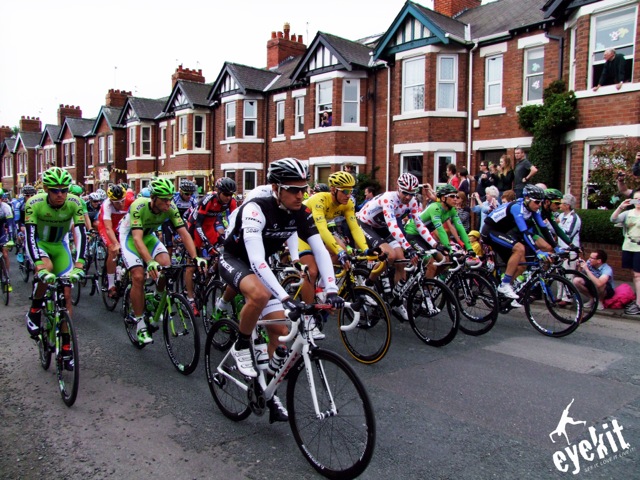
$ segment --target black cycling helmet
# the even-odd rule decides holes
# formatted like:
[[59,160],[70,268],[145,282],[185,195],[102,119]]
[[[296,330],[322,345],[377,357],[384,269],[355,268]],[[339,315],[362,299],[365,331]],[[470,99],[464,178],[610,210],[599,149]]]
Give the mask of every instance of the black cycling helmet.
[[540,187],[536,185],[528,185],[524,187],[523,193],[523,197],[528,197],[532,199],[541,200],[545,200],[545,191]]
[[232,179],[227,177],[221,177],[216,181],[215,186],[219,193],[223,193],[227,195],[231,195],[235,193],[237,188],[236,182]]
[[273,162],[269,167],[267,175],[267,182],[273,184],[286,184],[291,181],[308,181],[310,177],[307,165],[295,158],[285,158]]
[[564,195],[558,190],[554,188],[549,188],[545,190],[544,189],[546,199],[551,200],[562,200],[562,199]]
[[329,192],[330,190],[328,185],[324,183],[317,183],[314,187],[314,191],[315,193],[324,192]]
[[31,185],[25,185],[22,189],[21,191],[22,195],[29,196],[35,195],[37,192],[37,190]]
[[109,186],[107,193],[108,198],[113,201],[119,201],[123,199],[125,195],[125,191],[121,185],[115,184],[113,184]]
[[457,194],[458,190],[452,185],[447,183],[448,184],[441,185],[436,188],[436,196],[439,197],[449,194]]
[[193,182],[189,180],[183,180],[180,182],[179,189],[180,191],[187,194],[192,194],[196,192],[197,188],[196,184]]

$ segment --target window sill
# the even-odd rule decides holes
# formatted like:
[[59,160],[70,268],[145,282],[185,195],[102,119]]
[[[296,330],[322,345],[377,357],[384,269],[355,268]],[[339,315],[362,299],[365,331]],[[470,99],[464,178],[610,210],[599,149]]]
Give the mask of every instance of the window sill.
[[306,138],[306,135],[304,134],[298,134],[296,135],[292,136],[291,135],[290,140],[294,141],[297,140],[302,140]]
[[[155,160],[156,158],[152,156],[135,156],[133,157],[128,157],[124,160],[127,162],[132,161],[144,160],[142,161],[151,160]],[[113,164],[108,164],[111,165]]]
[[506,113],[506,108],[504,107],[501,107],[497,108],[492,108],[478,111],[478,115],[479,117],[484,116],[501,115]]
[[255,144],[260,144],[264,143],[264,139],[260,139],[256,137],[257,138],[236,138],[225,140],[220,141],[219,144],[222,145],[238,144],[242,143]]
[[286,141],[286,136],[282,135],[284,136],[279,136],[271,139],[272,143],[274,143]]
[[[193,149],[191,150],[182,150],[175,153],[175,156],[178,156],[190,154],[211,154],[210,150],[202,149]],[[151,158],[156,158],[154,157],[144,157],[144,159]]]
[[311,135],[312,134],[324,133],[337,132],[367,132],[369,128],[358,126],[332,126],[328,127],[320,127],[312,129],[309,129],[307,133]]
[[393,122],[399,121],[416,119],[421,118],[466,118],[468,113],[463,111],[445,110],[440,111],[421,111],[405,113],[398,115],[393,115]]
[[615,85],[609,85],[600,87],[596,93],[591,89],[583,90],[579,91],[575,91],[576,98],[587,98],[603,96],[612,95],[623,93],[640,91],[640,83],[623,83],[622,87],[619,90],[615,88]]

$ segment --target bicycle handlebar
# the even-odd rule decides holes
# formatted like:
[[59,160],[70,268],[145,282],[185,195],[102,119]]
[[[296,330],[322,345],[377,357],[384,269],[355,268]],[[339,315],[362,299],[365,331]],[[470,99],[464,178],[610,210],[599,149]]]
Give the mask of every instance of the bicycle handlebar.
[[[302,303],[296,310],[298,310],[298,318],[291,321],[291,328],[289,333],[285,336],[279,336],[278,341],[282,343],[287,343],[293,340],[298,333],[300,322],[304,319],[303,314],[307,313],[311,313],[316,310],[324,310],[332,308],[330,305],[322,304],[306,304]],[[349,325],[345,325],[340,327],[342,331],[347,331],[355,329],[358,324],[360,317],[360,310],[363,302],[359,300],[355,302],[345,302],[344,307],[351,309],[354,313],[354,319]],[[285,309],[285,314],[287,318],[289,318],[290,310]]]

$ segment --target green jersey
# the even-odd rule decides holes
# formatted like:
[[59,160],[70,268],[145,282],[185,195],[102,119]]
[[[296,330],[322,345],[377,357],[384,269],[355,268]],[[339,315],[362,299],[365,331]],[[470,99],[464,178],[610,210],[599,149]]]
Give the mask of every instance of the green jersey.
[[120,224],[119,230],[121,239],[127,238],[131,230],[142,229],[144,236],[150,235],[163,223],[168,219],[176,229],[184,226],[184,222],[177,207],[172,200],[171,205],[168,211],[156,214],[151,209],[151,198],[141,197],[134,201],[129,208],[129,212],[123,219]]
[[[441,202],[433,202],[424,210],[418,215],[428,229],[433,232],[434,228],[438,234],[439,240],[443,246],[450,247],[449,236],[443,225],[449,218],[457,231],[460,238],[464,243],[467,250],[471,250],[472,248],[466,232],[458,215],[456,207],[448,210],[443,209]],[[418,235],[419,233],[416,228],[413,220],[409,220],[405,226],[405,232],[409,235]]]

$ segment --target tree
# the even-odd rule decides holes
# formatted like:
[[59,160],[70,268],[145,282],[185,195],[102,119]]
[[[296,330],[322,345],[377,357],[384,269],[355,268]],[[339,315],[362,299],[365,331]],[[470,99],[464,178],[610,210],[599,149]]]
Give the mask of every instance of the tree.
[[563,134],[575,127],[577,120],[577,101],[573,91],[567,92],[565,83],[561,79],[551,83],[543,94],[543,104],[525,106],[520,109],[518,119],[521,127],[533,135],[533,142],[528,157],[532,164],[536,165],[538,169],[535,180],[546,184],[551,187],[559,185],[561,162],[558,161],[562,154],[561,142]]

